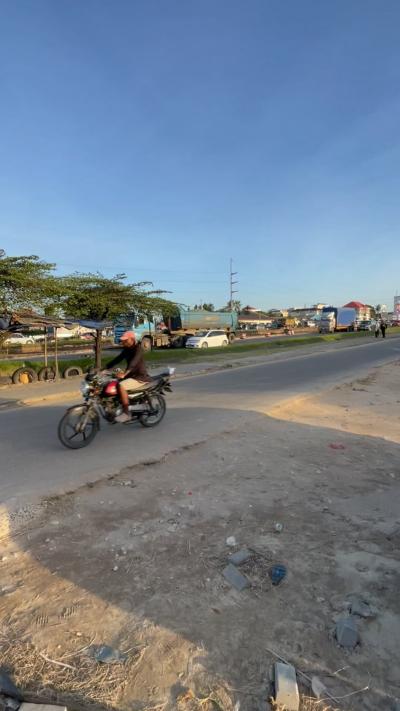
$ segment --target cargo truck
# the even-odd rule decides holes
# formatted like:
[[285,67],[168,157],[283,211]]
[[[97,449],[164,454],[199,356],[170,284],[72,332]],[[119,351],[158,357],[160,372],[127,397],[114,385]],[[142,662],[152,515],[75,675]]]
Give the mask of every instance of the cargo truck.
[[339,308],[333,307],[324,307],[322,311],[321,318],[319,322],[319,333],[332,333],[338,331],[353,331],[357,330],[356,321],[357,317],[357,313],[354,308],[346,307]]
[[238,328],[238,316],[236,311],[224,312],[211,312],[204,310],[191,310],[180,307],[175,316],[151,320],[135,315],[132,320],[117,324],[114,329],[114,339],[117,344],[123,332],[130,329],[135,333],[137,338],[142,344],[143,349],[147,351],[157,347],[171,347],[178,348],[185,347],[187,338],[194,336],[200,331],[213,329],[224,330],[230,343],[234,342]]

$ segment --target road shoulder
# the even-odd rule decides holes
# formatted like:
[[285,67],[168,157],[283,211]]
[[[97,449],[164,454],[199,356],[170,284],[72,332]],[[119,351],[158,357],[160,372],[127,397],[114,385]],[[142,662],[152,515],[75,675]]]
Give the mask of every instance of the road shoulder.
[[[201,711],[215,709],[253,711],[268,699],[274,651],[310,676],[317,674],[334,697],[345,697],[347,711],[374,711],[389,707],[398,690],[399,590],[400,565],[397,554],[400,532],[399,509],[398,438],[385,427],[392,421],[400,378],[400,367],[393,365],[375,369],[370,376],[332,390],[289,412],[275,410],[236,430],[166,456],[162,461],[125,469],[108,480],[84,486],[69,495],[49,498],[23,528],[3,540],[1,613],[9,628],[4,632],[15,647],[7,648],[7,664],[12,666],[18,683],[34,691],[51,678],[63,699],[72,699],[85,708],[92,704],[145,711],[156,708]],[[342,649],[334,638],[335,624],[357,597],[365,601],[372,613],[367,619],[356,618],[361,643],[352,651]],[[87,659],[81,648],[101,643],[112,644],[128,654],[127,662],[110,672]],[[222,574],[231,551],[249,549],[252,558],[239,568],[251,585],[240,592],[231,587]],[[286,565],[288,575],[278,587],[272,586],[268,568],[277,563]],[[50,659],[72,666],[69,671],[43,661],[41,651]],[[321,708],[306,701],[311,690],[301,687],[303,701],[309,710]],[[320,405],[327,402],[329,418],[321,422]],[[377,412],[386,424],[376,431]],[[233,548],[226,543],[234,536]]]

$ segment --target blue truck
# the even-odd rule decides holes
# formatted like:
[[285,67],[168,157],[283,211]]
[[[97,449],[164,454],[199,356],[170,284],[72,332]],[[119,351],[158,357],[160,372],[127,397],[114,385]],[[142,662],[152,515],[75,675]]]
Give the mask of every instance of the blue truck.
[[357,330],[357,314],[356,309],[348,307],[337,308],[330,306],[323,308],[320,321],[319,322],[319,329],[320,333],[331,333],[337,331],[353,331]]
[[148,319],[142,316],[134,315],[131,320],[118,323],[114,329],[114,339],[117,344],[123,332],[127,330],[134,331],[138,340],[141,341],[143,349],[147,351],[159,347],[169,347],[178,348],[185,347],[187,338],[194,336],[200,331],[213,329],[224,330],[230,343],[234,342],[238,326],[238,316],[236,311],[220,312],[201,310],[191,310],[179,306],[177,314],[171,317]]

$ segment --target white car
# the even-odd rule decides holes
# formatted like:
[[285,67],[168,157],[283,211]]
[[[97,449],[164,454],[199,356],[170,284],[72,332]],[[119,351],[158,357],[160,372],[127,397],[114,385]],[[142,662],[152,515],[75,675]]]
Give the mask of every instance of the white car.
[[14,333],[13,335],[7,338],[5,345],[22,345],[33,344],[34,340],[33,336],[25,335],[27,334],[18,333]]
[[199,332],[196,336],[192,336],[187,339],[186,344],[186,348],[202,348],[226,346],[229,344],[228,337],[225,331],[219,330],[211,330],[209,331],[205,331]]

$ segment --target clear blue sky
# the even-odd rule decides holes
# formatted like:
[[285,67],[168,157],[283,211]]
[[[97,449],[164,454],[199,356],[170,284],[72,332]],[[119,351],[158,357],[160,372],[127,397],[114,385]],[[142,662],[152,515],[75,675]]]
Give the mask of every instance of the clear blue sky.
[[125,271],[131,280],[152,279],[157,286],[172,289],[174,298],[187,304],[205,300],[220,305],[227,301],[229,256],[235,260],[242,303],[270,307],[325,301],[340,304],[351,299],[392,304],[393,293],[400,288],[399,259],[400,196],[400,0],[156,0],[55,0],[11,0],[0,3],[0,245],[10,254],[34,253],[58,263],[61,270]]

